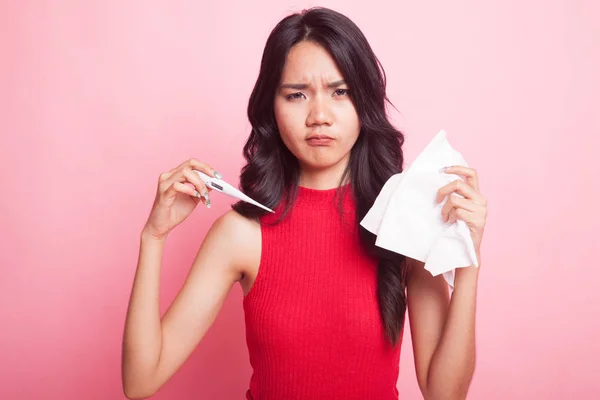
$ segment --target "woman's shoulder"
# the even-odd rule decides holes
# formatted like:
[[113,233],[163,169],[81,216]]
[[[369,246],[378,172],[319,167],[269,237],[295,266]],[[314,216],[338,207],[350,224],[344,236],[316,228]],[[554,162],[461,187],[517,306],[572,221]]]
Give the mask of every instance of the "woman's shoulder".
[[210,230],[218,234],[233,245],[242,245],[253,236],[260,235],[260,222],[246,217],[234,210],[229,210],[217,218],[214,222]]
[[216,219],[213,225],[218,226],[223,229],[239,228],[244,229],[251,229],[259,227],[259,222],[250,218],[244,216],[236,211],[232,209],[225,212]]
[[215,238],[217,242],[221,242],[218,246],[230,252],[232,265],[240,269],[244,272],[249,268],[253,268],[255,264],[260,261],[261,241],[261,227],[259,221],[247,218],[234,210],[229,210],[217,218],[210,229],[209,235]]

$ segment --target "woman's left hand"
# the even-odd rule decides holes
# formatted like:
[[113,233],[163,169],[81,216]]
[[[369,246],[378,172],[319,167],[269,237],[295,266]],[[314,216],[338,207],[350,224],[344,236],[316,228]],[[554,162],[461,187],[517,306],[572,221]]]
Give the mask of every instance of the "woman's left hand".
[[[439,189],[437,197],[437,203],[442,202],[447,195],[449,199],[442,208],[442,217],[445,222],[455,222],[460,219],[465,222],[469,228],[475,249],[479,256],[481,243],[487,215],[487,200],[479,191],[479,185],[477,173],[474,169],[462,166],[451,166],[444,170],[445,173],[458,175],[464,177],[465,180],[458,179],[446,185]],[[456,193],[464,197],[453,195],[449,194]]]

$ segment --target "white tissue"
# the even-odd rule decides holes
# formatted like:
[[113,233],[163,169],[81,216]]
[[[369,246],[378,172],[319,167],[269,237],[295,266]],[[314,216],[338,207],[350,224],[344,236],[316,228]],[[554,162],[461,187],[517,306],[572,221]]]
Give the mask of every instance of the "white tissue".
[[438,190],[447,184],[463,177],[442,172],[443,167],[455,165],[468,166],[462,155],[451,147],[447,140],[445,131],[441,130],[432,140],[410,166],[401,173],[393,176],[386,182],[373,205],[361,222],[363,227],[377,236],[376,241],[377,246],[426,263],[424,268],[434,276],[442,274],[450,287],[454,288],[455,268],[478,266],[478,261],[468,226],[463,220],[452,223],[443,223],[441,211],[448,198],[438,204],[436,198]]

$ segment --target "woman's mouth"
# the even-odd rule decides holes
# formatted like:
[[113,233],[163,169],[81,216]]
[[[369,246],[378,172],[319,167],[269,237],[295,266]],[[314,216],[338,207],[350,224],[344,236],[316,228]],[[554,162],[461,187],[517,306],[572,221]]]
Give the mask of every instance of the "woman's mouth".
[[326,146],[330,144],[335,140],[331,137],[326,135],[316,134],[317,135],[312,135],[310,136],[306,139],[309,146]]

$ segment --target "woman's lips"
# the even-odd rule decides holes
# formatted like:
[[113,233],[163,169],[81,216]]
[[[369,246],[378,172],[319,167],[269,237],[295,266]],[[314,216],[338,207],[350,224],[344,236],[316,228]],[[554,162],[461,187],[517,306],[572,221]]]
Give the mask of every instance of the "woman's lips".
[[307,142],[309,146],[326,146],[332,143],[334,140],[333,138],[326,135],[312,135],[307,138]]

